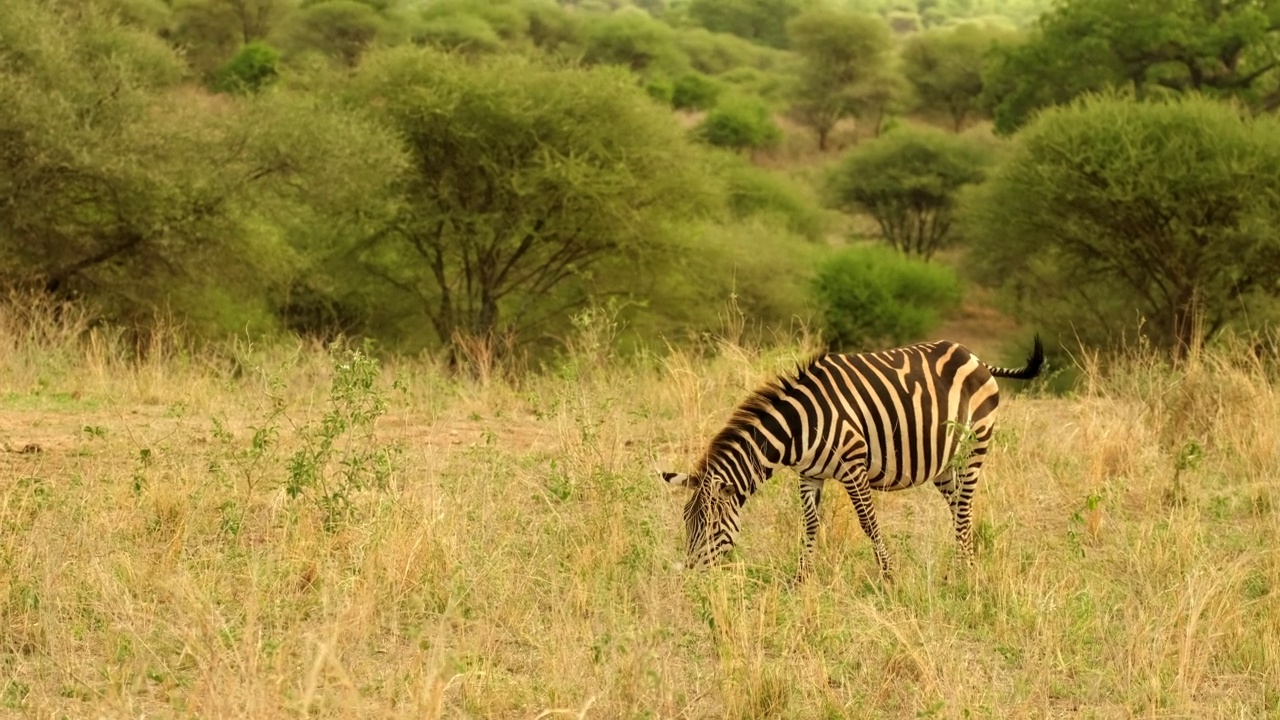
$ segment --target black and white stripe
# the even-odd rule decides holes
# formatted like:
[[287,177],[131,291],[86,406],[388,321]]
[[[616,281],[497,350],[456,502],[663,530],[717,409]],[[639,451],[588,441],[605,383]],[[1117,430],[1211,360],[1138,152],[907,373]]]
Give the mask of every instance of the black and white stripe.
[[733,546],[739,529],[739,510],[751,494],[780,467],[794,467],[799,474],[806,538],[798,572],[804,576],[818,527],[818,509],[825,479],[839,480],[852,502],[863,530],[871,540],[880,569],[891,578],[892,569],[871,501],[871,490],[896,491],[932,482],[946,498],[952,513],[960,558],[972,564],[971,503],[994,427],[999,391],[995,377],[1030,379],[1038,375],[1045,359],[1038,336],[1025,368],[1013,369],[988,366],[964,347],[951,341],[930,342],[881,352],[858,354],[827,354],[815,358],[793,376],[784,376],[756,391],[737,408],[727,425],[716,435],[693,473],[662,473],[663,480],[693,490],[684,510],[690,567],[710,564]]

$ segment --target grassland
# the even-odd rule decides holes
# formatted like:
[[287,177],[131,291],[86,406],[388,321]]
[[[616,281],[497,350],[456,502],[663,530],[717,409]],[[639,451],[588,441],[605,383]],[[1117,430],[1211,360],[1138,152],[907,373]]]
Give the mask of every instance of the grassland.
[[729,343],[622,362],[609,359],[606,339],[587,331],[561,363],[520,379],[450,376],[429,360],[373,362],[338,350],[237,346],[187,355],[158,340],[140,349],[117,335],[87,330],[81,317],[37,313],[0,318],[0,633],[0,714],[26,717],[803,718],[882,717],[1280,717],[1280,402],[1266,368],[1241,349],[1208,350],[1175,370],[1139,354],[1109,371],[1082,361],[1086,386],[1069,399],[1032,392],[1008,397],[978,503],[979,564],[970,576],[951,574],[952,544],[946,508],[932,489],[876,497],[900,577],[885,588],[846,498],[829,492],[812,580],[790,587],[801,532],[794,476],[783,473],[746,505],[743,536],[732,563],[707,573],[680,573],[682,499],[655,481],[655,469],[687,467],[744,391],[804,353],[800,347],[764,352]]

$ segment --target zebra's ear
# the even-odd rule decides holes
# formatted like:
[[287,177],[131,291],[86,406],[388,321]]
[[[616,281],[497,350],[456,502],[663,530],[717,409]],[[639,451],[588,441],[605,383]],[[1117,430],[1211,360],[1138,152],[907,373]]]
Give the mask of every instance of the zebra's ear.
[[661,472],[660,476],[664,482],[673,487],[689,487],[691,476],[685,473],[665,472]]

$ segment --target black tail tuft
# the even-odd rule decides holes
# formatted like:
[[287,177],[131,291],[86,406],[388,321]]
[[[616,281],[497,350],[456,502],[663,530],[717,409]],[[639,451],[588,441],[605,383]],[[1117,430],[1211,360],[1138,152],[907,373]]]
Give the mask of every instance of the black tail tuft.
[[995,367],[989,367],[993,376],[1007,378],[1023,380],[1029,380],[1038,376],[1043,368],[1045,359],[1041,341],[1037,333],[1034,339],[1034,345],[1025,367],[1018,369]]

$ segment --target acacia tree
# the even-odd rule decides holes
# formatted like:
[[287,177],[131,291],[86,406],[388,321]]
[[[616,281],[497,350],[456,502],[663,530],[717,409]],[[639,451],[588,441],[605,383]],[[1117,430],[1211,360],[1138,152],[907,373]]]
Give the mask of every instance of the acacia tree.
[[703,183],[690,147],[672,118],[643,94],[629,74],[616,68],[554,69],[528,58],[505,56],[474,62],[428,50],[397,48],[368,56],[353,81],[350,100],[369,109],[403,138],[414,164],[398,185],[401,199],[398,214],[358,247],[355,254],[368,271],[415,300],[444,344],[461,335],[487,337],[503,330],[526,331],[543,315],[558,313],[585,300],[565,288],[586,280],[594,266],[612,263],[630,266],[634,282],[648,257],[669,238],[668,219],[698,207]]
[[973,24],[965,24],[947,29],[936,29],[913,35],[904,42],[901,52],[903,74],[913,88],[920,103],[926,110],[944,113],[949,119],[955,132],[961,131],[967,121],[982,114],[983,72],[987,54],[999,39],[1009,37],[1008,31],[986,28]]
[[889,52],[892,42],[888,28],[881,18],[825,8],[816,8],[799,15],[788,23],[787,30],[791,46],[800,57],[793,91],[792,116],[816,133],[820,150],[825,150],[831,130],[844,118],[857,116],[867,107],[869,95],[881,100],[877,91],[889,86],[879,81],[888,71]]
[[1280,120],[1267,116],[1244,120],[1235,108],[1196,95],[1142,103],[1110,95],[1091,97],[1048,111],[1020,132],[1016,152],[966,204],[965,235],[974,245],[974,268],[981,280],[1002,287],[1026,317],[1095,343],[1111,342],[1134,328],[1133,321],[1143,322],[1142,331],[1155,344],[1180,352],[1271,301],[1280,293],[1280,198],[1274,188],[1280,173]]
[[1004,44],[985,71],[986,103],[992,108],[998,131],[1009,133],[1029,120],[1037,109],[1070,101],[1082,93],[1125,87],[1142,97],[1154,89],[1241,98],[1257,108],[1272,110],[1280,106],[1280,3],[1275,0],[1216,2],[1146,0],[1118,3],[1111,0],[1066,0],[1044,15],[1024,43]]
[[308,49],[317,51],[350,67],[355,66],[362,54],[380,35],[386,32],[387,21],[373,5],[355,0],[325,0],[308,4],[298,12],[289,30],[290,45],[294,50]]
[[828,194],[832,205],[847,212],[866,212],[876,221],[886,242],[897,250],[927,260],[953,239],[954,207],[957,193],[964,186],[983,180],[986,155],[972,143],[937,130],[902,128],[855,149],[828,176]]

